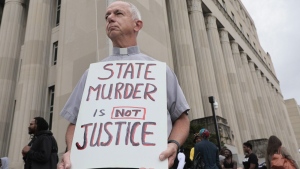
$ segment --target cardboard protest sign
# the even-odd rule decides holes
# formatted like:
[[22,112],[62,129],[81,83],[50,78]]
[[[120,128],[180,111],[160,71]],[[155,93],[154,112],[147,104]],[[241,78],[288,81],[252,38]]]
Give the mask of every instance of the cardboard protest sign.
[[161,169],[168,168],[167,160],[161,162],[158,155],[167,148],[167,107],[166,84],[166,64],[161,62],[153,61],[111,61],[91,64],[89,70],[85,86],[77,121],[72,145],[71,154],[72,169],[100,168],[111,167],[121,167],[140,168],[140,167]]

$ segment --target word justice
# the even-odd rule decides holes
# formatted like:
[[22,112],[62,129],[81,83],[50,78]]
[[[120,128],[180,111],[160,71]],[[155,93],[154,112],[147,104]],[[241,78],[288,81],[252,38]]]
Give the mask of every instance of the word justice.
[[[157,145],[155,143],[151,143],[146,141],[146,136],[149,135],[153,135],[153,132],[147,131],[147,127],[151,125],[156,127],[156,122],[143,122],[143,124],[140,123],[142,122],[138,122],[130,123],[132,122],[119,121],[121,122],[116,122],[113,124],[112,122],[100,123],[98,128],[98,123],[90,123],[82,125],[81,128],[84,128],[83,143],[81,146],[79,142],[76,142],[76,146],[78,150],[84,150],[88,145],[88,143],[90,147],[110,146],[113,140],[115,140],[115,145],[120,145],[120,141],[123,140],[125,145],[140,146],[140,142],[142,146],[153,146]],[[122,126],[127,126],[125,132],[125,138],[121,138]],[[91,136],[90,134],[90,138],[88,138],[88,133],[89,129],[93,126],[93,130]],[[102,134],[108,135],[106,141],[101,140]],[[112,134],[111,129],[112,127],[116,127],[117,129],[115,134]],[[139,127],[141,127],[141,133],[136,132]]]

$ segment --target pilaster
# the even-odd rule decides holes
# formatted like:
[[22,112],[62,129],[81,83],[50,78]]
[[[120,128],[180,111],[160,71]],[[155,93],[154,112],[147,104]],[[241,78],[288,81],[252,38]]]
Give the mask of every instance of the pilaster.
[[[281,132],[282,135],[281,136],[283,143],[283,145],[286,145],[286,148],[293,149],[291,148],[297,148],[292,146],[294,145],[291,144],[293,140],[289,137],[293,136],[293,128],[291,131],[289,127],[290,123],[291,123],[287,114],[287,112],[285,112],[282,106],[286,106],[280,102],[279,102],[276,89],[269,83],[269,87],[272,97],[273,102],[275,103],[276,114],[275,116],[277,117]],[[291,139],[292,141],[290,141]]]
[[266,111],[265,113],[267,114],[271,128],[270,129],[271,133],[268,134],[272,135],[276,135],[276,129],[273,116],[272,117],[272,112],[267,95],[267,90],[264,84],[264,81],[261,70],[257,69],[256,68],[256,73],[261,90],[262,95],[262,99],[264,106],[265,104]]
[[[219,33],[224,61],[227,72],[228,81],[231,92],[234,107],[235,111],[235,114],[237,121],[238,128],[241,136],[241,143],[250,140],[250,136],[249,127],[247,121],[247,119],[244,107],[244,103],[242,97],[240,88],[240,84],[238,82],[237,72],[234,63],[233,54],[229,40],[228,33],[225,29],[220,29]],[[242,153],[243,151],[239,152]]]
[[[168,0],[167,3],[168,12],[170,24],[171,45],[172,45],[173,56],[175,71],[186,98],[191,108],[190,114],[189,115],[190,119],[194,119],[204,117],[202,101],[199,80],[199,76],[198,76],[194,50],[192,38],[191,33],[191,28],[189,22],[186,0]],[[208,97],[206,100],[208,101]]]
[[16,83],[16,79],[18,70],[19,58],[21,46],[21,42],[23,39],[23,27],[22,27],[24,20],[24,0],[6,0],[5,5],[3,11],[2,16],[0,32],[0,118],[0,156],[7,156],[8,152],[10,132],[14,110],[15,105],[14,96]]
[[30,3],[24,45],[24,53],[18,86],[22,86],[19,90],[20,97],[17,105],[20,109],[15,111],[14,123],[12,131],[14,134],[12,135],[9,153],[12,168],[22,166],[23,162],[20,152],[24,146],[28,144],[29,139],[28,128],[29,123],[32,118],[38,116],[44,116],[47,87],[47,73],[49,58],[50,35],[51,31],[51,1],[47,0],[31,0]]
[[224,57],[220,41],[219,33],[217,28],[216,19],[213,15],[209,14],[210,15],[206,15],[207,28],[207,32],[209,44],[211,51],[213,66],[215,74],[215,78],[217,82],[217,86],[219,94],[220,99],[219,103],[222,108],[223,116],[224,117],[228,120],[229,124],[229,125],[235,136],[235,144],[238,148],[241,153],[242,151],[242,142],[238,125],[238,119],[236,118],[233,100],[232,95],[230,89],[224,58]]
[[251,116],[255,119],[252,124],[256,126],[257,126],[257,132],[261,135],[256,135],[260,138],[264,138],[263,137],[267,138],[266,130],[265,129],[262,115],[255,89],[253,80],[251,74],[250,68],[249,68],[247,55],[245,52],[241,52],[241,58],[245,75],[245,78],[247,86],[246,86],[249,93],[247,96],[249,100],[252,105],[251,107],[253,111],[252,112]]
[[[205,23],[202,11],[201,4],[201,0],[187,0],[190,25],[191,27],[192,38],[194,46],[195,58],[197,66],[198,76],[198,80],[200,84],[201,93],[205,116],[211,116],[212,114],[211,106],[208,100],[208,96],[214,96],[217,101],[219,101],[214,73],[209,46],[206,32]],[[219,108],[216,113],[221,116],[221,111]]]
[[[238,79],[238,83],[240,83],[240,87],[242,96],[242,99],[244,103],[244,110],[246,114],[247,122],[249,127],[248,130],[250,130],[251,138],[252,139],[257,139],[257,134],[259,133],[257,127],[257,125],[253,124],[256,120],[254,116],[252,115],[254,114],[253,110],[253,106],[251,102],[249,90],[249,88],[245,77],[246,75],[244,71],[241,59],[241,56],[238,45],[235,41],[231,41],[232,53],[233,53],[234,65],[235,65]],[[260,138],[259,135],[258,138]]]
[[265,130],[265,135],[263,135],[264,138],[268,138],[271,134],[272,132],[271,130],[272,126],[270,124],[270,120],[274,120],[272,119],[274,118],[270,119],[267,113],[267,109],[263,99],[261,86],[260,86],[257,75],[256,74],[255,64],[251,59],[248,63],[252,78],[254,85],[255,92],[257,99],[261,112],[261,114],[263,122],[263,127]]

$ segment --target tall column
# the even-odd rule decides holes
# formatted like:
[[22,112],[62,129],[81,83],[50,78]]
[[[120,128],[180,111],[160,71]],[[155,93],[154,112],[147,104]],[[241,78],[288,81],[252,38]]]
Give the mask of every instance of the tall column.
[[276,131],[275,129],[275,135],[279,136],[281,139],[281,135],[282,135],[280,130],[277,129],[279,129],[279,125],[278,120],[276,116],[276,115],[275,111],[276,112],[274,103],[271,98],[271,95],[267,78],[265,75],[262,75],[262,79],[264,84],[267,98],[271,112],[271,115],[273,118],[274,123]]
[[297,144],[297,142],[295,134],[293,131],[294,129],[292,127],[291,123],[286,106],[284,102],[283,96],[278,92],[276,92],[277,96],[277,99],[278,105],[281,105],[282,112],[281,112],[285,119],[286,119],[285,123],[287,128],[286,132],[287,136],[288,134],[287,139],[289,142],[291,152],[291,156],[294,157],[295,160],[298,161],[298,165],[300,162],[300,155],[298,151],[300,145]]
[[257,69],[256,68],[256,73],[260,87],[262,95],[263,103],[264,104],[266,109],[266,113],[268,117],[269,121],[271,128],[270,127],[271,133],[268,134],[270,135],[276,135],[276,129],[274,119],[272,115],[272,112],[267,95],[267,91],[264,84],[264,80],[263,79],[261,70]]
[[[283,112],[282,104],[278,102],[278,98],[276,89],[269,83],[269,86],[272,97],[271,97],[274,103],[274,104],[276,111],[276,115],[275,116],[277,117],[281,132],[282,136],[279,137],[283,138],[281,140],[283,141],[283,145],[286,145],[286,148],[290,148],[291,150],[292,145],[289,144],[289,140],[293,140],[294,139],[290,139],[292,131],[289,131],[288,128],[289,125],[286,123],[290,122],[285,114],[284,110]],[[290,145],[287,145],[288,144]]]
[[265,130],[265,135],[263,135],[264,138],[268,138],[271,134],[272,133],[271,131],[272,125],[271,127],[269,120],[271,119],[268,117],[266,105],[264,103],[262,94],[261,87],[259,84],[259,82],[256,73],[255,64],[254,62],[250,60],[248,64],[249,64],[249,67],[251,74],[254,85],[254,88],[256,92],[257,99],[261,112],[262,117],[261,118],[263,121],[263,127]]
[[[209,96],[214,96],[219,103],[219,95],[218,95],[216,82],[214,72],[208,40],[206,30],[205,23],[202,11],[201,4],[201,0],[187,0],[188,5],[190,24],[191,26],[192,38],[195,48],[194,48],[198,73],[201,92],[205,116],[211,116],[212,114],[211,106],[208,99]],[[218,108],[217,115],[222,116],[222,108],[221,105],[219,110]]]
[[278,114],[280,114],[279,112],[277,103],[274,98],[274,92],[273,94],[272,84],[268,81],[266,77],[263,77],[266,87],[268,91],[267,96],[268,94],[269,103],[271,107],[272,112],[272,116],[273,116],[277,133],[277,135],[283,142],[287,142],[288,141],[283,141],[287,139],[285,135],[284,127],[281,125],[283,125],[282,120],[284,120],[279,117],[282,116]]
[[234,107],[233,103],[233,99],[231,93],[227,76],[227,72],[225,64],[224,58],[220,41],[219,33],[217,28],[216,19],[213,15],[210,14],[206,16],[207,28],[207,32],[209,44],[211,51],[212,58],[214,70],[218,88],[220,100],[219,103],[222,108],[222,112],[223,116],[224,117],[228,120],[229,124],[229,125],[235,136],[235,140],[234,141],[236,146],[238,147],[239,151],[242,150],[242,143],[239,129],[238,124],[238,120],[236,119]]
[[238,79],[239,84],[240,82],[241,91],[244,103],[244,106],[246,114],[247,121],[249,128],[251,136],[251,139],[256,139],[261,137],[256,134],[260,133],[258,132],[258,128],[255,122],[256,122],[256,120],[254,116],[254,112],[253,107],[251,100],[248,83],[247,82],[245,78],[246,74],[244,71],[239,50],[238,45],[235,41],[232,41],[231,43],[234,61],[237,73]]
[[9,150],[11,165],[16,168],[23,164],[20,152],[23,147],[28,144],[29,139],[27,128],[31,119],[36,116],[43,116],[45,112],[45,103],[47,87],[47,71],[49,59],[49,52],[51,29],[51,1],[47,0],[31,0],[30,3],[24,45],[24,53],[19,83],[18,85],[21,86],[19,93],[20,95],[20,100],[17,104],[18,110],[16,110],[14,118],[14,123],[12,131],[14,134],[11,138],[10,150]]
[[[188,102],[191,108],[190,114],[189,115],[190,119],[202,118],[204,115],[201,94],[199,80],[195,58],[193,43],[191,35],[191,30],[189,22],[186,0],[167,0],[168,13],[170,22],[170,28],[171,40],[174,62],[175,71],[177,75],[180,84],[184,92]],[[206,100],[208,101],[208,97]]]
[[22,23],[23,25],[24,5],[24,0],[6,0],[5,5],[3,12],[0,31],[0,118],[0,156],[7,156],[9,144],[10,130],[12,122],[15,101],[14,100],[14,96],[16,83],[16,79],[18,70],[18,64],[21,46],[21,41],[24,39],[22,34],[23,30]]
[[[241,137],[241,143],[246,141],[250,139],[250,135],[249,128],[247,121],[246,114],[244,107],[244,103],[242,98],[240,84],[238,83],[238,79],[236,69],[234,64],[233,53],[230,44],[229,40],[228,33],[225,29],[220,29],[220,35],[219,33],[222,48],[224,61],[227,72],[228,81],[232,96],[233,103],[235,111],[234,110],[237,121],[238,127]],[[244,152],[241,149],[240,153]]]
[[250,68],[249,68],[247,55],[245,52],[241,52],[241,58],[245,75],[245,79],[247,84],[248,84],[248,90],[250,95],[248,96],[252,104],[253,112],[252,116],[253,116],[255,120],[253,121],[252,125],[256,125],[258,127],[258,131],[260,134],[260,138],[267,136],[266,134],[266,130],[264,126],[263,118],[260,107],[258,101],[257,95],[255,89],[253,80],[251,74]]
[[0,3],[0,28],[1,30],[1,26],[2,16],[3,10],[3,6],[1,5],[4,5]]

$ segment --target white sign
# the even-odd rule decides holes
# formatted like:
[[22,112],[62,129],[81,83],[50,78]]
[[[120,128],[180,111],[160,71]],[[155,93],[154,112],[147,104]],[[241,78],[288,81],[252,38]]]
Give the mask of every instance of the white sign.
[[168,168],[167,160],[163,161],[159,161],[159,154],[167,148],[167,108],[166,85],[166,64],[162,62],[152,61],[111,61],[91,64],[89,70],[84,90],[74,135],[71,152],[72,169],[101,168],[109,167],[138,168],[142,167],[159,169]]

